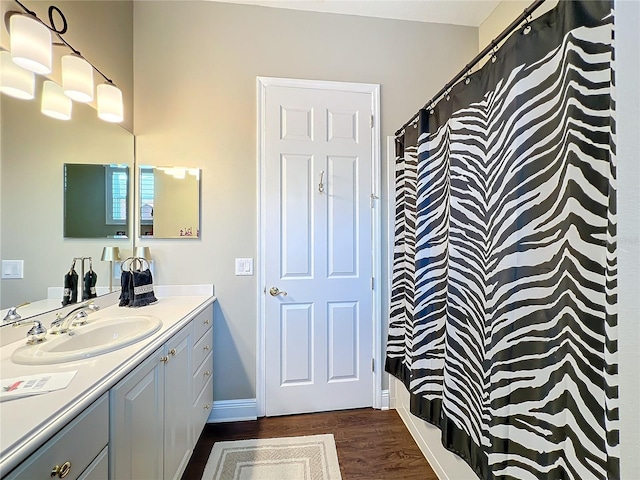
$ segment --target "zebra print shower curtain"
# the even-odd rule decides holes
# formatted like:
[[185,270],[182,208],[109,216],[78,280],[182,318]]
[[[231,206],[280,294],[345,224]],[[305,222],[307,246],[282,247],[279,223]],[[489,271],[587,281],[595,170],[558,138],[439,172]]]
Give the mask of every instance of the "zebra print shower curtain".
[[392,292],[386,370],[404,383],[410,394],[410,412],[442,429],[442,444],[465,459],[480,479],[619,479],[616,296],[616,229],[612,2],[566,1],[530,24],[531,29],[516,31],[482,69],[457,86],[430,111],[424,110],[396,139],[396,211]]

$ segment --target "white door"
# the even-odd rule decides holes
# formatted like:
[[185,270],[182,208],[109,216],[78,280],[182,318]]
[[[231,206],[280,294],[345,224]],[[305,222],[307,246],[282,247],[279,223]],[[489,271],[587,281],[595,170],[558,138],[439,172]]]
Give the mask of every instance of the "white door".
[[264,180],[265,330],[265,411],[268,416],[372,406],[373,400],[372,345],[373,304],[372,285],[372,93],[267,85],[265,94],[264,129]]

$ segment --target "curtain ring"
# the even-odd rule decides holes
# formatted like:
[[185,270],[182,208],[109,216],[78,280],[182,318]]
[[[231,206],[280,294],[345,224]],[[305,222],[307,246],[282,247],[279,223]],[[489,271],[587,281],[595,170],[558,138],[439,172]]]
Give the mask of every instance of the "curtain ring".
[[523,29],[522,32],[524,35],[528,35],[531,31],[531,27],[529,23],[529,21],[528,20],[525,24]]

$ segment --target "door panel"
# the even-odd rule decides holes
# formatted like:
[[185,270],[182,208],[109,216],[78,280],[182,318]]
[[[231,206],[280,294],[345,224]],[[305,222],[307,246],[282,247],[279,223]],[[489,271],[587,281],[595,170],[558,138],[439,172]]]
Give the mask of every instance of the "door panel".
[[359,371],[358,364],[359,356],[359,319],[357,302],[332,302],[328,303],[329,311],[328,316],[329,328],[328,343],[329,357],[329,371],[328,382],[357,380]]
[[312,305],[308,304],[289,305],[282,305],[281,324],[281,343],[282,356],[281,363],[282,367],[281,386],[296,384],[311,384],[313,380],[313,328]]
[[328,231],[328,260],[327,273],[329,278],[344,277],[356,277],[358,273],[359,227],[358,216],[360,208],[358,201],[358,188],[359,184],[358,171],[359,162],[357,157],[346,157],[328,156],[327,195],[328,206],[326,223]]
[[[372,130],[370,124],[372,97],[368,93],[289,87],[267,86],[265,106],[265,190],[264,194],[265,208],[265,357],[266,415],[278,415],[369,406],[373,404],[372,343],[372,216],[370,205],[372,178]],[[269,294],[270,287],[277,287],[281,293]]]
[[280,204],[281,212],[281,242],[282,246],[281,263],[281,278],[309,278],[313,276],[312,265],[314,243],[313,220],[313,201],[311,179],[313,164],[313,157],[306,155],[287,155],[281,155],[281,200]]
[[358,110],[342,111],[327,109],[327,122],[328,126],[327,131],[328,132],[327,141],[332,142],[346,141],[352,143],[358,143],[358,126],[359,114]]

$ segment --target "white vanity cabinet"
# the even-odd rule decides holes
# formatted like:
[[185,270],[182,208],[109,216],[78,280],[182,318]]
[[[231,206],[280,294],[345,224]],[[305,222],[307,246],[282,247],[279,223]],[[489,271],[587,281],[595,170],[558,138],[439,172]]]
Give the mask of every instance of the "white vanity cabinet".
[[213,389],[212,385],[213,365],[213,336],[212,332],[213,316],[213,306],[211,305],[193,319],[193,326],[194,344],[192,357],[193,361],[192,404],[192,436],[191,443],[194,447],[208,419],[213,402]]
[[25,460],[2,480],[49,480],[53,478],[64,478],[68,480],[108,480],[107,459],[109,437],[108,418],[108,394],[105,393],[89,407]]
[[[213,369],[213,296],[197,295],[176,295],[148,307],[145,311],[162,319],[163,325],[156,338],[141,343],[138,349],[130,347],[94,357],[86,362],[77,361],[77,373],[68,388],[55,394],[63,402],[51,402],[48,394],[29,399],[32,404],[39,399],[38,408],[23,409],[19,400],[3,403],[0,409],[2,428],[0,435],[0,469],[2,480],[45,480],[55,478],[74,480],[180,480],[208,417],[213,403],[212,373]],[[11,363],[7,356],[2,365],[3,373],[8,377],[23,375],[26,367]],[[55,371],[54,367],[37,367]],[[40,432],[37,437],[33,437],[34,430]]]
[[[200,341],[206,333],[211,336],[212,315],[213,309],[209,306],[143,362],[111,389],[110,476],[112,480],[179,480],[190,458],[194,445],[207,419],[201,411],[210,411],[212,400],[211,367],[201,372],[201,367],[212,363],[211,347],[212,341],[208,342],[208,355],[204,360],[196,354],[196,345],[205,349]],[[194,383],[202,375],[210,380],[204,382],[211,391],[211,395],[203,394],[205,386],[198,386],[198,398],[194,398]],[[207,398],[206,407],[197,401],[202,398]]]

